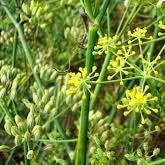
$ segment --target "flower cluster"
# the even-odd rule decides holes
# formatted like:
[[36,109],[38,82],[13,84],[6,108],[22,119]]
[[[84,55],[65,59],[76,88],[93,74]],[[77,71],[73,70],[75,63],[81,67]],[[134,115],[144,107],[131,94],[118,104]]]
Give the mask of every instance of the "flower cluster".
[[116,43],[116,42],[118,38],[118,36],[116,35],[112,37],[108,37],[106,34],[104,37],[100,37],[98,40],[98,42],[94,49],[94,50],[93,54],[96,55],[101,55],[105,53],[106,54],[108,53],[108,49],[115,49],[117,44],[118,46],[120,43],[121,42]]
[[147,30],[144,26],[144,28],[141,28],[137,27],[137,28],[132,31],[134,32],[128,31],[128,36],[135,38],[133,40],[129,40],[128,43],[129,44],[133,43],[134,41],[138,40],[139,44],[142,44],[142,39],[152,39],[152,36],[148,37],[146,36]]
[[148,105],[150,104],[156,101],[157,101],[157,97],[153,97],[151,93],[145,93],[148,91],[149,87],[150,86],[145,86],[144,90],[142,90],[139,86],[135,86],[132,90],[127,90],[126,93],[126,97],[122,98],[121,103],[122,101],[122,104],[118,104],[117,107],[119,109],[124,108],[128,109],[124,112],[124,116],[126,116],[133,111],[137,113],[140,113],[141,117],[141,123],[144,124],[145,124],[145,120],[143,116],[143,114],[145,114],[150,115],[152,111],[156,113],[158,112],[158,109],[153,108],[150,106]]
[[68,83],[69,89],[67,90],[67,94],[70,95],[74,94],[75,93],[83,86],[86,87],[90,92],[89,88],[90,90],[91,86],[92,85],[88,84],[88,80],[89,81],[94,78],[96,78],[100,75],[99,74],[95,72],[97,68],[95,65],[92,69],[92,72],[88,74],[87,72],[87,68],[81,68],[80,66],[79,71],[78,73],[72,73],[72,72],[68,74],[69,78]]
[[138,27],[137,28],[132,31],[134,32],[128,31],[128,35],[136,38],[144,38],[146,36],[147,30],[144,28],[142,29]]
[[120,85],[123,85],[123,79],[122,81],[123,77],[122,79],[123,75],[122,77],[123,73],[124,75],[128,75],[129,72],[127,71],[133,68],[133,66],[128,62],[128,58],[129,58],[135,54],[135,51],[132,51],[132,47],[130,45],[127,49],[125,46],[121,46],[123,47],[116,52],[118,53],[113,52],[115,55],[115,59],[111,60],[108,67],[107,68],[111,73],[111,70],[114,74],[110,76],[108,76],[108,80],[110,80],[115,76],[118,74],[120,75]]

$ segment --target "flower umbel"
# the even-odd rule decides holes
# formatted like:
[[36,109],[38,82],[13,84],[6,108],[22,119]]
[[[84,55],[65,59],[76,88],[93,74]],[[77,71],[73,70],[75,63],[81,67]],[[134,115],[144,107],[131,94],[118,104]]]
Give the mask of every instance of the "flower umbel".
[[137,27],[137,28],[132,31],[134,32],[128,31],[128,36],[135,38],[133,40],[129,40],[128,43],[129,44],[133,43],[134,41],[138,40],[139,44],[142,44],[142,39],[148,39],[146,40],[154,38],[152,36],[148,37],[146,37],[147,30],[145,29],[147,28],[141,28]]
[[138,27],[137,28],[132,31],[134,32],[128,31],[128,35],[136,38],[145,38],[147,31],[145,28],[142,29]]
[[[107,36],[106,34],[104,37],[100,37],[98,40],[98,42],[94,49],[94,50],[93,54],[96,55],[102,55],[103,53],[107,54],[108,52],[108,47],[111,48],[115,49],[116,47],[116,42],[116,41],[118,37],[117,35],[113,37],[112,38]],[[120,42],[117,43],[118,44],[120,44]]]
[[132,90],[127,90],[126,93],[126,97],[122,98],[121,103],[122,101],[122,104],[118,104],[117,107],[119,109],[126,108],[128,109],[124,112],[124,116],[126,116],[133,111],[137,112],[135,113],[140,113],[141,117],[141,123],[144,124],[145,124],[145,120],[143,114],[145,114],[150,115],[152,111],[153,112],[157,113],[158,111],[158,109],[152,108],[149,104],[153,103],[153,102],[157,101],[157,97],[152,96],[152,94],[150,93],[145,93],[148,91],[149,87],[150,86],[145,86],[144,90],[142,90],[139,86],[135,86]]
[[113,52],[116,56],[116,58],[110,61],[109,66],[107,68],[111,73],[111,71],[115,73],[111,76],[108,76],[108,80],[110,80],[115,76],[118,74],[120,75],[120,85],[123,85],[123,79],[122,81],[123,77],[122,79],[123,75],[122,77],[123,73],[124,75],[128,75],[129,72],[127,71],[133,68],[133,66],[128,62],[128,58],[136,53],[133,51],[131,51],[131,45],[127,50],[125,46],[122,46],[122,49],[120,49],[116,52],[118,53]]
[[89,85],[87,81],[91,81],[90,80],[99,76],[99,74],[95,72],[97,68],[95,65],[92,69],[92,71],[89,75],[87,72],[87,69],[85,68],[81,68],[80,66],[79,71],[78,73],[72,73],[72,72],[68,74],[69,78],[68,83],[67,83],[69,87],[68,91],[67,89],[67,94],[70,95],[71,95],[77,92],[77,90],[81,88],[83,86],[84,86],[89,90],[91,87],[90,83]]

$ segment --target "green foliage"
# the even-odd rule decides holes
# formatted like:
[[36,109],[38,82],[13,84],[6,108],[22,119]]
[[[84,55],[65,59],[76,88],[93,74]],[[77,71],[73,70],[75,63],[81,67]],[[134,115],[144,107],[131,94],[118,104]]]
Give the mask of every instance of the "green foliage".
[[164,0],[106,0],[102,1],[98,0],[46,0],[11,0],[0,0],[0,111],[0,164],[45,165],[65,165],[69,164],[82,165],[88,164],[95,165],[160,165],[165,163],[164,157],[165,153],[164,147],[165,105],[165,68],[165,60],[164,56],[165,50],[165,15]]

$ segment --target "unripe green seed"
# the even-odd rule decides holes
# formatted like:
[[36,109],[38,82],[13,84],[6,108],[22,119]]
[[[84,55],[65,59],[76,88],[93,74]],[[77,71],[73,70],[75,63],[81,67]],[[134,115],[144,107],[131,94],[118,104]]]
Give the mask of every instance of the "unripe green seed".
[[153,152],[153,155],[156,156],[160,153],[160,148],[155,148]]
[[15,121],[17,125],[21,122],[25,121],[18,115],[15,116]]
[[1,145],[0,148],[0,152],[8,152],[12,149],[10,147],[5,145]]
[[57,72],[55,71],[51,74],[50,79],[50,81],[56,80],[55,79],[57,75]]
[[24,122],[19,122],[17,125],[19,130],[25,132],[27,128],[26,125],[27,124],[23,121]]
[[22,9],[28,16],[30,12],[30,11],[29,7],[24,3],[22,5]]
[[23,140],[21,136],[20,135],[16,135],[15,138],[15,145],[18,146],[22,144],[23,142]]
[[41,125],[41,117],[42,116],[38,115],[35,117],[35,124],[39,125],[40,123]]
[[32,133],[34,137],[36,140],[39,139],[42,133],[42,127],[39,125],[35,125],[32,131]]
[[14,80],[11,87],[11,91],[10,96],[12,100],[14,99],[16,95],[17,89],[19,82],[22,77],[21,73],[20,75],[19,73]]
[[101,136],[101,140],[104,142],[108,137],[109,135],[109,130],[107,130],[103,132]]
[[4,127],[6,132],[10,135],[13,134],[11,132],[11,128],[13,125],[11,121],[10,120],[6,120],[5,123]]
[[32,160],[34,158],[35,154],[33,150],[29,150],[27,154],[27,159]]
[[57,114],[57,110],[58,109],[54,108],[52,110],[51,108],[51,113],[53,116]]
[[31,136],[32,135],[28,132],[30,131],[26,131],[24,135],[24,139],[25,141],[29,141]]
[[12,126],[11,129],[11,134],[14,136],[21,135],[21,133],[17,126]]
[[30,111],[27,117],[27,125],[29,129],[30,127],[30,129],[34,127],[35,123],[35,116],[33,111]]
[[5,96],[6,92],[6,88],[1,88],[0,91],[0,99],[1,99]]
[[42,98],[42,101],[44,104],[47,103],[50,98],[50,95],[48,90],[45,90],[45,92]]

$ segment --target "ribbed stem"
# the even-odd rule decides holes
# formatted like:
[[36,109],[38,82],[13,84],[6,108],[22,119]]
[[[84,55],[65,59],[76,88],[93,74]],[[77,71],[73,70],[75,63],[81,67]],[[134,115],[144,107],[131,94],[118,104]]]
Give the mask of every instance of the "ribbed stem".
[[[90,98],[90,94],[88,90],[84,87],[83,92],[84,90],[84,97],[81,108],[80,121],[80,125],[78,138],[76,154],[75,165],[86,165],[86,159],[87,141],[88,123],[89,108]],[[93,55],[92,53],[94,49],[95,43],[97,39],[97,32],[98,28],[95,26],[91,26],[93,27],[90,27],[88,35],[88,41],[86,55],[86,65],[87,71],[89,74],[92,70],[93,62]]]
[[[80,118],[80,125],[77,146],[76,154],[75,165],[86,165],[86,158],[87,142],[88,124],[88,120],[90,100],[90,94],[88,90],[87,90],[85,86],[83,90],[84,92],[84,98],[82,102]],[[92,70],[93,62],[93,52],[95,44],[97,39],[97,35],[98,27],[94,25],[95,26],[90,27],[88,35],[88,41],[86,55],[86,65],[87,71],[89,74]],[[100,9],[99,13],[94,22],[96,22],[97,25],[99,25],[103,17],[106,12],[108,6],[110,2],[110,0],[104,0],[103,4]]]

